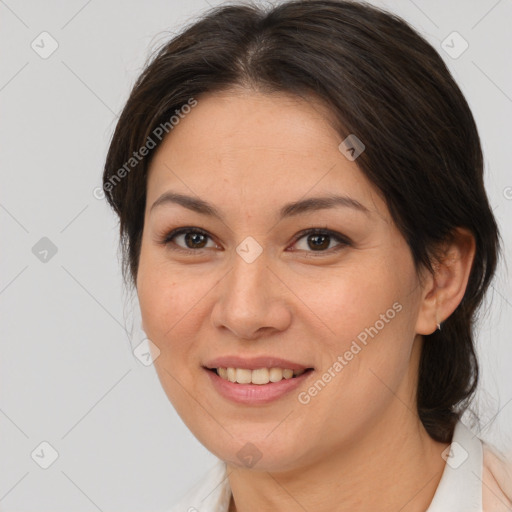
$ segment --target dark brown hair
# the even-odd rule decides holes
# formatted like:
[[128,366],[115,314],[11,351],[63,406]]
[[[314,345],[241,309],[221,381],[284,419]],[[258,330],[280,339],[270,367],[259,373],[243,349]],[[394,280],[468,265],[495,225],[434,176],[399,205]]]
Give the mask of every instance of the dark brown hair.
[[476,253],[465,295],[457,308],[444,322],[441,330],[425,337],[419,369],[417,404],[419,416],[430,436],[441,442],[450,442],[455,422],[468,407],[478,381],[478,367],[473,340],[475,316],[496,269],[500,245],[499,232],[484,189],[482,149],[474,119],[465,98],[440,56],[428,42],[399,17],[368,4],[352,1],[320,0],[293,0],[268,8],[247,4],[222,5],[209,11],[156,52],[136,82],[116,126],[106,160],[103,179],[106,198],[120,218],[120,243],[123,253],[123,277],[135,286],[144,220],[147,172],[154,150],[127,170],[126,163],[155,134],[154,130],[168,122],[172,115],[193,98],[199,102],[201,93],[221,91],[240,86],[267,92],[285,92],[305,97],[311,94],[323,101],[339,120],[340,140],[354,133],[367,147],[355,162],[386,200],[389,212],[409,245],[416,267],[431,271],[436,248],[458,227],[467,227],[476,239]]

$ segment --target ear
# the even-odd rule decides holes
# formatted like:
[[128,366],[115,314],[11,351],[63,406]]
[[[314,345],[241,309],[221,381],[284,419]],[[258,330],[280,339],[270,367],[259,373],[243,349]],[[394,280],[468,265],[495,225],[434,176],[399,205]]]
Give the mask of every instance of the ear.
[[475,255],[476,245],[474,237],[467,228],[455,228],[449,241],[444,244],[440,258],[432,263],[434,271],[433,275],[426,270],[423,280],[421,302],[416,327],[416,333],[424,335],[432,334],[437,328],[437,324],[447,319],[455,310],[462,300],[464,295]]

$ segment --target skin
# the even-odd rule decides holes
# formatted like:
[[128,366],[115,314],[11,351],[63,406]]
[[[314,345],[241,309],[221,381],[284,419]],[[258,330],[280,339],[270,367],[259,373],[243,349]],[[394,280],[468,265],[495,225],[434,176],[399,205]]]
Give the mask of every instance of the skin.
[[[446,463],[440,455],[447,446],[431,439],[417,416],[415,401],[419,357],[424,337],[453,312],[463,297],[474,253],[474,240],[468,232],[460,229],[434,274],[416,272],[409,248],[391,218],[384,201],[356,165],[338,150],[341,140],[328,111],[318,101],[239,88],[198,98],[198,105],[175,127],[156,152],[149,168],[145,217],[137,285],[144,331],[161,352],[154,364],[164,390],[186,425],[206,448],[228,463],[229,481],[233,494],[230,511],[269,511],[424,511],[431,501]],[[254,406],[236,404],[218,395],[202,366],[207,360],[220,355],[274,355],[315,368],[301,388],[269,404]],[[347,350],[358,334],[374,324],[396,302],[403,307],[308,404],[299,403],[297,394],[307,389]],[[280,220],[277,213],[285,203],[331,193],[344,194],[360,202],[369,210],[368,214],[343,206],[307,212]],[[168,202],[149,211],[156,199],[169,190],[206,200],[221,212],[225,221]],[[173,228],[193,226],[208,232],[203,249],[187,246],[183,234],[166,245],[160,243]],[[320,252],[300,231],[310,228],[327,228],[351,239],[347,246],[331,238]],[[235,249],[249,235],[264,249],[255,262],[247,263]],[[263,454],[253,468],[245,467],[236,454],[249,441]]]

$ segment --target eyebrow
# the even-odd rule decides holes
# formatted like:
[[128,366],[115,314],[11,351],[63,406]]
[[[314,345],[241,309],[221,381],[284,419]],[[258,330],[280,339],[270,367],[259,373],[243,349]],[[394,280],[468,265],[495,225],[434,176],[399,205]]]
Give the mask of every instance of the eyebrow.
[[[369,209],[358,201],[348,196],[340,195],[329,195],[327,196],[315,197],[300,200],[286,204],[281,208],[279,213],[280,219],[298,215],[309,212],[338,207],[347,207],[359,211],[368,215],[371,213]],[[153,204],[150,209],[150,213],[157,207],[167,204],[177,204],[183,207],[200,214],[215,217],[224,221],[224,217],[218,209],[209,203],[199,198],[194,197],[168,191],[161,195]]]

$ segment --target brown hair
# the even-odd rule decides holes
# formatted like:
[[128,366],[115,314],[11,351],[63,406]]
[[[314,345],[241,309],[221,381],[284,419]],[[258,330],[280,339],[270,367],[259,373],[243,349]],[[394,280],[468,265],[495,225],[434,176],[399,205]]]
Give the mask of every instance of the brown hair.
[[283,92],[304,96],[313,94],[332,110],[340,123],[340,140],[353,133],[367,146],[356,162],[360,169],[382,194],[393,218],[409,246],[417,269],[424,267],[432,272],[432,262],[437,248],[458,227],[467,227],[476,239],[476,253],[465,294],[455,312],[443,322],[442,329],[426,337],[421,356],[417,396],[418,414],[430,436],[441,442],[450,442],[455,423],[467,408],[478,382],[478,367],[473,340],[473,325],[478,308],[495,272],[500,246],[499,232],[484,189],[482,151],[475,122],[467,102],[440,56],[428,42],[399,17],[370,5],[352,1],[320,0],[291,0],[268,9],[252,5],[223,5],[212,9],[158,50],[137,80],[117,124],[106,159],[103,180],[108,202],[119,216],[124,278],[135,286],[144,220],[147,172],[154,150],[139,161],[118,180],[120,168],[149,140],[157,127],[167,124],[171,116],[193,98],[200,101],[201,93],[228,90],[235,86],[251,87],[264,92]]

